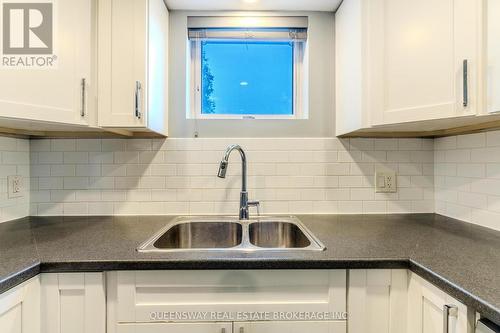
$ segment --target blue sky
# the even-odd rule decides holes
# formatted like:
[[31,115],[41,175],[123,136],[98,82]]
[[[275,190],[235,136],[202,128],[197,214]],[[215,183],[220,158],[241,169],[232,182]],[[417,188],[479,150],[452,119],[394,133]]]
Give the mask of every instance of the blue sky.
[[293,46],[287,42],[258,42],[230,41],[226,42],[212,41],[207,41],[202,43],[207,62],[202,62],[202,66],[209,66],[210,70],[214,77],[213,86],[214,90],[212,96],[215,103],[215,114],[268,114],[289,115],[293,114]]

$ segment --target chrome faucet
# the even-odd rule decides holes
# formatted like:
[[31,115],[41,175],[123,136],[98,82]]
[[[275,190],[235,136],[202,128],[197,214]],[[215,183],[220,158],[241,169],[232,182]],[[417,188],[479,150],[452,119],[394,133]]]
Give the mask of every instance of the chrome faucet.
[[249,220],[249,206],[256,206],[258,210],[260,203],[257,201],[248,201],[247,182],[247,167],[246,156],[244,150],[238,145],[230,145],[226,150],[220,164],[217,176],[220,178],[225,178],[228,166],[230,154],[236,149],[240,154],[242,162],[242,187],[240,195],[239,220]]

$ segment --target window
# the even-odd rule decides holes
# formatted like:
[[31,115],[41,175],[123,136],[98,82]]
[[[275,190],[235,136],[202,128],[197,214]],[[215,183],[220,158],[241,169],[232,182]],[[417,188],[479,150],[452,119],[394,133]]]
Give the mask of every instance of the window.
[[189,66],[190,82],[189,86],[190,104],[188,117],[200,119],[305,119],[304,95],[304,77],[303,70],[304,54],[307,30],[303,28],[246,28],[236,27],[222,28],[189,28],[191,62]]

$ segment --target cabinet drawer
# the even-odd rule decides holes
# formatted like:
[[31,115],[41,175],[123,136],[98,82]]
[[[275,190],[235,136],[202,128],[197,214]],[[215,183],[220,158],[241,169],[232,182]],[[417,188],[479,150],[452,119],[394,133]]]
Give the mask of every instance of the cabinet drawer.
[[[148,322],[152,320],[152,314],[170,312],[223,312],[227,313],[248,312],[293,312],[297,311],[318,312],[346,312],[346,270],[277,270],[255,271],[239,270],[237,271],[156,271],[110,272],[108,278],[108,299],[113,305],[116,322]],[[235,320],[229,317],[227,321]]]
[[164,332],[173,333],[232,333],[232,323],[144,323],[142,324],[125,324],[117,325],[116,333],[166,333]]
[[303,322],[257,322],[235,323],[233,332],[237,333],[301,333],[306,332],[323,333],[345,333],[347,329],[345,321],[328,321],[314,322],[316,321],[307,322],[301,321]]

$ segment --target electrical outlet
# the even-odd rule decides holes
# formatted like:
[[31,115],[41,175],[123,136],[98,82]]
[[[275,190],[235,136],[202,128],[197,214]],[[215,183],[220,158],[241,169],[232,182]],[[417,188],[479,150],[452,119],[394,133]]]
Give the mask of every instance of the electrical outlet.
[[10,198],[14,198],[23,197],[24,195],[24,190],[23,177],[18,175],[13,175],[15,176],[8,176],[8,197]]
[[394,172],[376,172],[375,175],[375,192],[378,193],[393,193],[397,192],[397,182],[396,173]]

